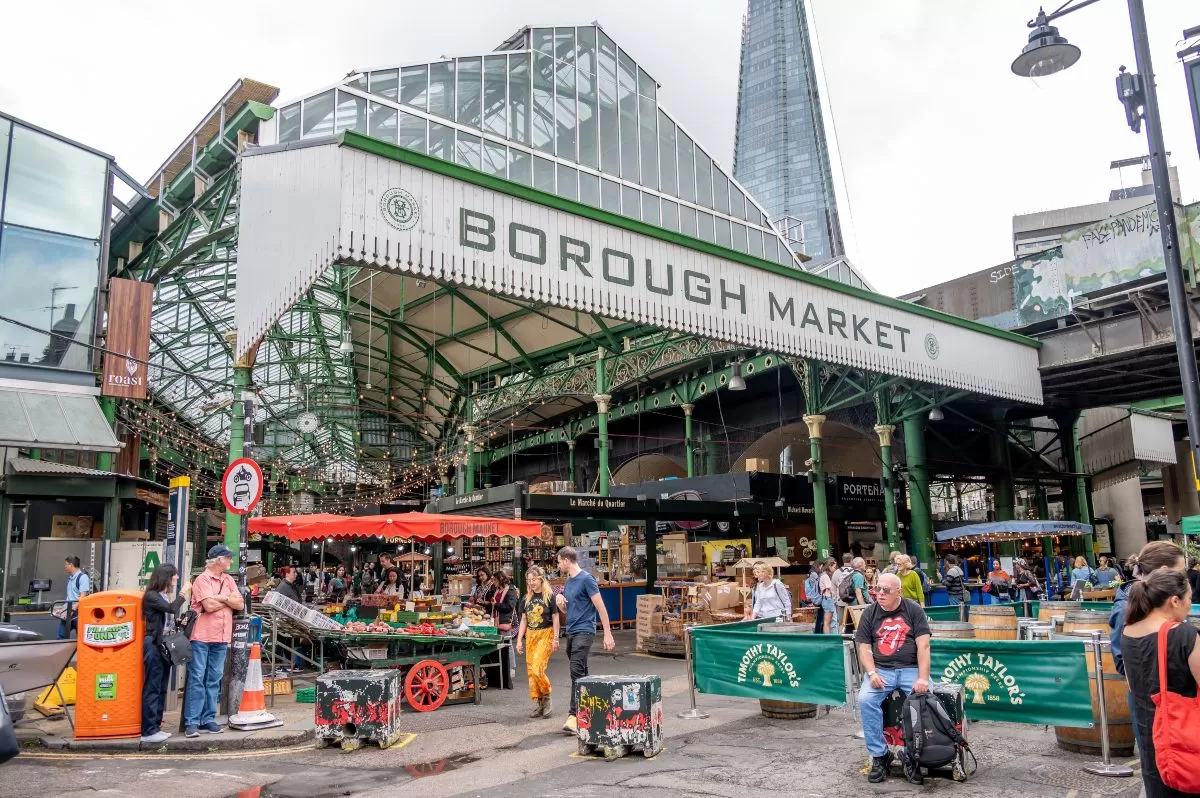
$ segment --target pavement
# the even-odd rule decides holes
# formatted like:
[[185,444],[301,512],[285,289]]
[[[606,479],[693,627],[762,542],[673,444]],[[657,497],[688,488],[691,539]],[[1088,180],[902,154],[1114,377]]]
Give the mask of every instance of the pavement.
[[[403,715],[404,736],[386,751],[369,745],[357,751],[318,749],[309,742],[260,748],[229,744],[234,736],[201,737],[202,750],[166,747],[162,752],[30,749],[1,768],[0,796],[24,798],[105,794],[157,798],[165,794],[183,794],[197,798],[323,798],[337,796],[391,796],[406,784],[432,796],[592,796],[596,795],[713,796],[831,796],[949,794],[978,798],[1139,796],[1140,778],[1113,779],[1084,774],[1080,767],[1094,759],[1058,749],[1052,727],[974,722],[967,733],[979,762],[977,773],[964,785],[938,776],[919,788],[895,777],[880,785],[869,784],[863,774],[866,757],[856,720],[847,709],[837,708],[815,719],[787,721],[762,718],[756,701],[709,695],[698,695],[698,705],[710,718],[684,721],[676,716],[689,706],[685,662],[634,653],[632,632],[620,632],[615,653],[592,650],[592,674],[657,673],[663,680],[666,751],[649,760],[637,753],[613,762],[578,755],[575,739],[561,733],[569,681],[565,655],[556,653],[550,669],[557,711],[555,720],[528,720],[529,701],[521,676],[516,691],[487,690],[480,706],[466,705]],[[312,706],[277,700],[276,715],[298,729],[311,719]]]

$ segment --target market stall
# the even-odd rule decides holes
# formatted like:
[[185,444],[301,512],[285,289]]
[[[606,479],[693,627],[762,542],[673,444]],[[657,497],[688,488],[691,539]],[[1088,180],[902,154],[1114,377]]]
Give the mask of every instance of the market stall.
[[[372,596],[360,606],[341,605],[333,612],[318,612],[272,592],[264,603],[273,615],[284,616],[291,625],[302,627],[315,644],[314,660],[322,673],[336,663],[342,668],[363,669],[394,668],[402,672],[403,695],[411,710],[432,711],[447,703],[480,702],[481,661],[497,652],[504,641],[488,616],[433,596],[399,601],[393,596]],[[448,539],[498,534],[521,536],[537,535],[541,526],[534,522],[460,516],[430,516],[422,513],[351,517],[323,514],[250,519],[250,532],[277,535],[295,541],[379,538],[389,543],[440,542]],[[400,562],[428,569],[431,558],[413,552],[397,558]],[[276,654],[272,639],[271,660]],[[272,630],[284,624],[272,622]]]
[[[1003,564],[1012,557],[999,554],[995,544],[1013,544],[1032,566],[1036,560],[1042,564],[1041,574],[1054,573],[1052,558],[1029,556],[1033,549],[1042,550],[1042,542],[1048,539],[1052,541],[1060,537],[1075,537],[1094,534],[1092,525],[1068,521],[1014,520],[965,525],[937,531],[936,536],[939,553],[958,552],[967,547],[978,547],[980,554],[970,560],[977,560],[967,574],[967,585],[970,590],[972,604],[986,603],[983,578],[987,575],[992,559],[1000,559]],[[935,587],[927,597],[927,604],[935,606],[949,604],[944,588]],[[1045,589],[1045,579],[1039,575],[1039,580]]]

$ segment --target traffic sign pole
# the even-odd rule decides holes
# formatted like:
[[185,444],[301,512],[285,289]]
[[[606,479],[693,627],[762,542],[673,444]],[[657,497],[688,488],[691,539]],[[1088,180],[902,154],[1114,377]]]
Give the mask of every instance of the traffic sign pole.
[[[234,551],[236,556],[236,572],[235,581],[243,598],[243,608],[234,621],[233,635],[221,697],[221,713],[227,716],[238,711],[247,675],[250,649],[250,596],[246,578],[246,556],[248,552],[248,518],[263,494],[263,475],[260,467],[250,458],[253,441],[254,402],[249,387],[250,369],[237,368],[234,383],[240,388],[241,402],[235,403],[231,428],[231,457],[241,454],[232,460],[221,482],[222,498],[227,508],[225,537],[226,545]],[[240,443],[240,453],[234,449],[234,442]],[[233,523],[237,524],[237,533],[232,532]]]

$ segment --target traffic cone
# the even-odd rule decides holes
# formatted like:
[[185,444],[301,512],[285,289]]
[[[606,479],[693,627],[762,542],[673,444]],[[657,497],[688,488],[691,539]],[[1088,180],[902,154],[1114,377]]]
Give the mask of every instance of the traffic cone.
[[235,730],[254,731],[283,725],[283,723],[265,710],[265,691],[261,665],[260,644],[252,644],[247,670],[245,685],[241,699],[238,713],[229,717],[229,726]]

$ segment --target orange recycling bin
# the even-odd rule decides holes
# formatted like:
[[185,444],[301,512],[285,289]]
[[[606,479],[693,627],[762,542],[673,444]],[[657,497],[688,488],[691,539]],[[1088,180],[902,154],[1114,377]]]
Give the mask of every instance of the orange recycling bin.
[[77,739],[94,739],[136,737],[141,735],[141,697],[143,681],[143,651],[144,621],[141,610],[143,594],[136,591],[114,590],[87,595],[80,601],[78,615],[77,680],[75,735]]

